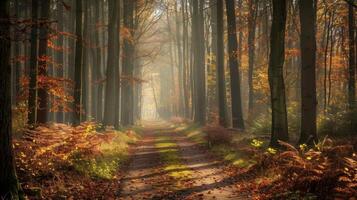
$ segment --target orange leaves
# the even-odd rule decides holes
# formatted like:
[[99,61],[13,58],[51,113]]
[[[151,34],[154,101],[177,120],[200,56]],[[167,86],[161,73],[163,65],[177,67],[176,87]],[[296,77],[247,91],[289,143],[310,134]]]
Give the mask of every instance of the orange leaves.
[[[73,162],[73,155],[80,152],[83,157],[91,159],[102,154],[102,149],[99,148],[102,144],[111,142],[118,134],[113,131],[109,131],[104,134],[95,132],[99,125],[91,122],[86,122],[75,128],[71,126],[63,124],[53,124],[45,126],[40,126],[33,130],[26,130],[22,138],[14,140],[14,149],[16,156],[17,171],[21,183],[27,195],[26,189],[37,187],[41,188],[44,198],[49,199],[54,199],[65,192],[66,194],[76,196],[72,199],[86,199],[96,197],[101,194],[97,190],[93,195],[92,192],[96,189],[110,186],[113,190],[118,188],[118,181],[105,181],[92,179],[79,173],[74,167]],[[32,199],[30,194],[29,198]]]
[[134,42],[134,36],[132,34],[132,30],[126,27],[121,27],[119,31],[120,31],[120,35],[122,39],[127,41],[133,44]]

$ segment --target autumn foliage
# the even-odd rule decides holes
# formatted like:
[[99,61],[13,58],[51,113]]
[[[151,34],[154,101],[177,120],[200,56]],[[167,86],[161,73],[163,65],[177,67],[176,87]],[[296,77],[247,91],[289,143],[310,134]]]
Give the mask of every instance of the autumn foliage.
[[[100,125],[88,122],[76,127],[69,126],[64,124],[53,124],[45,126],[40,126],[33,130],[26,130],[22,138],[14,141],[14,148],[17,155],[16,160],[18,172],[25,194],[32,198],[63,198],[63,196],[80,198],[101,197],[108,190],[114,191],[118,189],[119,182],[113,180],[118,180],[121,176],[118,168],[120,163],[125,161],[125,156],[128,143],[135,141],[137,137],[134,131],[129,130],[121,132],[110,130],[99,133]],[[94,190],[101,186],[101,192]]]

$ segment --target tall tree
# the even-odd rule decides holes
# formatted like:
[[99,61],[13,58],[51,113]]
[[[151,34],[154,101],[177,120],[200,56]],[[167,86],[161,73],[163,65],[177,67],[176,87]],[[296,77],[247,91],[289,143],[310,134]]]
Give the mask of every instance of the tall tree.
[[117,81],[120,75],[119,72],[119,13],[119,9],[118,4],[120,3],[116,0],[109,0],[109,15],[108,34],[108,38],[112,39],[108,44],[108,53],[107,62],[106,81],[105,99],[104,120],[104,125],[116,125],[116,128],[119,128],[119,116],[118,118],[119,111],[118,107],[119,99],[119,85]]
[[74,116],[73,120],[74,125],[79,125],[81,121],[82,105],[82,77],[83,49],[82,28],[83,19],[82,4],[82,0],[76,0],[76,36],[75,59],[75,70],[74,75],[75,73],[74,82],[75,86],[74,87]]
[[0,62],[0,103],[1,101],[0,110],[0,199],[18,199],[18,183],[15,169],[15,165],[13,152],[12,145],[12,122],[11,99],[11,76],[10,53],[10,31],[9,0],[0,1]]
[[286,0],[273,0],[273,15],[271,31],[270,40],[270,52],[269,61],[268,76],[270,88],[271,96],[272,127],[271,130],[272,134],[270,144],[272,146],[279,146],[278,140],[288,141],[288,130],[287,115],[286,104],[285,89],[283,73],[283,68],[285,57],[284,53],[285,51],[285,38],[286,16]]
[[[180,116],[184,116],[184,96],[183,89],[184,91],[183,82],[183,68],[184,70],[183,63],[183,54],[181,42],[181,28],[178,8],[177,1],[175,0],[175,13],[176,37],[177,56],[178,62],[178,96],[179,94],[178,103],[178,111]],[[182,5],[181,4],[181,9],[183,9]]]
[[216,10],[217,16],[216,14],[217,21],[216,19],[217,24],[212,24],[212,29],[216,29],[217,30],[216,41],[217,42],[216,46],[217,46],[215,54],[216,54],[216,58],[217,80],[217,89],[219,109],[219,124],[224,127],[228,127],[227,110],[226,92],[225,81],[224,50],[224,0],[215,0],[216,2]]
[[133,73],[134,51],[135,51],[133,42],[134,32],[134,5],[135,1],[124,1],[124,28],[131,34],[125,38],[123,38],[123,47],[122,70],[122,75],[126,78],[121,80],[122,93],[121,110],[121,122],[123,126],[132,125],[133,123],[133,100],[134,102],[133,93],[133,82],[132,84]]
[[[57,9],[57,14],[56,12],[58,22],[57,23],[58,31],[63,32],[64,32],[64,23],[65,25],[64,18],[64,10],[62,5],[59,5]],[[65,51],[61,50],[57,52],[57,62],[60,63],[61,63],[61,67],[57,70],[57,74],[58,78],[64,78],[64,66],[66,65],[62,64],[65,60],[64,59],[64,52]],[[64,118],[63,107],[57,111],[57,122],[62,123],[64,122]],[[58,42],[57,40],[59,48],[63,48],[64,44],[64,37],[61,35],[59,35]],[[65,86],[64,84],[63,87]]]
[[[46,79],[47,75],[47,67],[48,59],[49,59],[47,55],[47,47],[49,31],[50,21],[49,23],[50,11],[50,1],[48,0],[42,0],[41,3],[41,15],[40,19],[41,23],[40,30],[39,47],[38,52],[39,56],[38,67],[38,75],[39,79],[44,80]],[[43,124],[47,122],[48,100],[47,88],[43,86],[42,87],[38,87],[38,96],[37,119],[37,123]]]
[[301,133],[299,143],[305,143],[311,145],[318,140],[317,136],[316,125],[316,107],[317,103],[316,90],[316,30],[315,13],[316,11],[314,1],[310,0],[300,0],[299,3],[301,34],[300,36],[301,54]]
[[[96,48],[96,68],[95,73],[93,69],[93,74],[96,74],[96,82],[97,82],[103,78],[102,61],[105,58],[102,58],[104,54],[102,51],[101,46],[102,45],[101,40],[101,36],[103,35],[100,31],[96,31],[95,34],[95,38],[96,44],[99,48]],[[103,116],[103,84],[99,83],[98,82],[96,101],[93,102],[97,102],[96,118],[98,122],[102,122]],[[99,21],[104,20],[100,14],[101,7],[103,7],[104,6],[102,1],[95,1],[95,7],[96,5],[95,12],[95,18]]]
[[193,66],[194,74],[194,91],[195,99],[194,97],[195,102],[194,109],[194,121],[202,125],[206,124],[206,101],[205,70],[205,57],[204,34],[204,20],[203,16],[204,2],[203,0],[192,1],[192,7],[193,11],[192,16],[192,35],[194,44],[194,52],[193,50],[194,62]]
[[348,95],[348,101],[349,107],[351,114],[350,118],[351,122],[351,128],[352,130],[356,130],[357,126],[356,117],[356,90],[355,86],[356,66],[356,44],[355,27],[354,8],[351,2],[348,6],[348,16],[349,38],[349,64]]
[[254,103],[254,97],[253,76],[254,69],[255,49],[255,42],[256,22],[258,10],[258,0],[249,0],[249,6],[248,27],[248,55],[249,53],[248,60],[248,83],[249,87],[248,104],[249,115],[252,114]]
[[237,35],[236,23],[235,8],[235,4],[234,0],[226,0],[227,25],[228,27],[228,47],[229,61],[230,77],[231,91],[232,113],[232,124],[233,128],[237,128],[244,129],[244,124],[242,108],[241,88],[240,77],[240,72],[238,68],[239,62],[240,62],[237,57],[238,50]]
[[38,67],[37,65],[38,61],[37,56],[38,58],[38,1],[36,0],[32,0],[32,17],[31,38],[30,42],[31,48],[30,62],[29,73],[29,87],[28,108],[28,124],[32,124],[36,123],[37,111],[37,79]]

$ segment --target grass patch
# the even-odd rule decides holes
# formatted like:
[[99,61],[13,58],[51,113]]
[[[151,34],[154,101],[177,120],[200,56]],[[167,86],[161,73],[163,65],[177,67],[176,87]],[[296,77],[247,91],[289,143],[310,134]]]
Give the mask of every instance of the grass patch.
[[201,145],[207,144],[207,140],[206,139],[207,135],[206,133],[202,131],[201,127],[197,124],[191,124],[189,125],[185,124],[187,125],[182,125],[179,127],[184,134],[191,140],[199,144],[203,144]]
[[165,136],[161,136],[156,139],[155,147],[159,149],[160,155],[165,164],[164,170],[168,172],[171,177],[178,179],[184,179],[189,177],[192,173],[192,171],[187,168],[188,167],[183,164],[182,164],[178,150],[178,147],[176,143],[172,142],[171,143],[170,137]]
[[232,148],[225,145],[214,145],[211,149],[215,154],[221,156],[224,160],[229,162],[233,164],[235,166],[243,168],[251,166],[256,163],[254,160],[246,158],[246,156],[244,156],[238,151],[236,151]]
[[120,164],[127,160],[128,155],[127,151],[129,144],[136,142],[137,138],[136,134],[130,133],[130,135],[125,133],[119,132],[115,132],[113,136],[110,140],[103,141],[93,149],[90,150],[90,152],[81,150],[74,152],[71,157],[74,168],[78,171],[91,177],[105,179],[112,179],[117,177],[115,175],[120,166]]

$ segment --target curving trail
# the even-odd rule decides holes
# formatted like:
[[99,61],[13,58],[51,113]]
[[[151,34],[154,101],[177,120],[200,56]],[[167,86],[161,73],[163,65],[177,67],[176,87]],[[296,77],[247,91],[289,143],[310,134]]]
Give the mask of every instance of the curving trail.
[[[126,174],[121,181],[122,188],[118,198],[127,200],[154,199],[235,199],[248,199],[235,191],[235,181],[227,171],[229,167],[220,160],[213,156],[205,149],[191,141],[183,134],[171,127],[170,124],[162,122],[156,122],[146,126],[141,140],[132,150],[131,161],[125,172]],[[165,162],[162,158],[162,151],[176,151],[180,162],[186,169],[173,169],[167,170],[165,167]],[[155,143],[163,136],[170,138],[170,142],[177,144],[171,147],[158,147]],[[173,173],[183,171],[181,170],[189,171],[189,176],[182,178],[178,178],[171,175]]]

